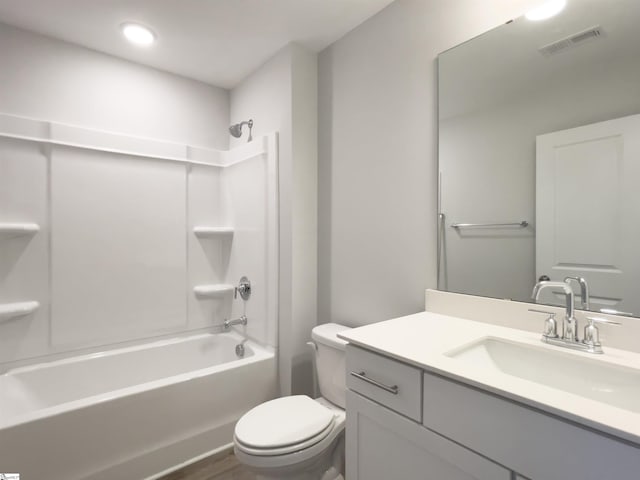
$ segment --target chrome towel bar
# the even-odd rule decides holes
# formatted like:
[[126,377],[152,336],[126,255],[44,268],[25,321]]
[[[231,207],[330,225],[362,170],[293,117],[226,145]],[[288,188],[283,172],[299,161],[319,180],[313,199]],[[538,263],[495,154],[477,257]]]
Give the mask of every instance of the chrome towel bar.
[[530,225],[527,221],[520,221],[522,222],[504,223],[459,223],[451,224],[451,227],[456,229],[467,228],[488,228],[511,227],[524,228]]

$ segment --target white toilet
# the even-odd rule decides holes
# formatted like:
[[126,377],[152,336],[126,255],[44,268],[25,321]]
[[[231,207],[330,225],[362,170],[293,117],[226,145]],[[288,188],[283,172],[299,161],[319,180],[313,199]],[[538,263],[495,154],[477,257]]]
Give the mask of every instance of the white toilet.
[[234,436],[234,449],[237,459],[256,474],[258,480],[343,480],[344,471],[345,379],[345,341],[336,337],[337,333],[350,328],[331,323],[315,327],[312,331],[312,338],[315,344],[315,364],[321,397],[315,400],[303,395],[284,397],[266,402],[250,410],[237,423]]

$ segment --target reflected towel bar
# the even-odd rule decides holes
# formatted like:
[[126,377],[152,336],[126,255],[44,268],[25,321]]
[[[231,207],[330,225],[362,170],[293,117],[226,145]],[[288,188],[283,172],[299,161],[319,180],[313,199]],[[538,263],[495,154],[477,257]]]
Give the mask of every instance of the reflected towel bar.
[[451,225],[452,228],[460,229],[461,228],[481,228],[504,227],[511,227],[524,228],[530,225],[527,221],[520,221],[522,222],[506,223],[456,223]]

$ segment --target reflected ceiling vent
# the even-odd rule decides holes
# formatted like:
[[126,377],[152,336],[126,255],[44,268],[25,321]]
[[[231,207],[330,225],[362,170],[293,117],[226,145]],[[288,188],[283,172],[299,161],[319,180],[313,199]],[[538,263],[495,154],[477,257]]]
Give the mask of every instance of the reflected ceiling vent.
[[565,38],[542,47],[538,50],[545,56],[551,56],[585,43],[603,37],[604,33],[600,26],[595,26]]

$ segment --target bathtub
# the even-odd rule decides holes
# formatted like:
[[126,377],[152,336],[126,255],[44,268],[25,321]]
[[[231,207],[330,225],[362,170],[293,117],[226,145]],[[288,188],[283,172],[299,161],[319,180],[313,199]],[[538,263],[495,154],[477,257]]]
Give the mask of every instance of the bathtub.
[[240,416],[252,407],[276,396],[276,362],[273,351],[250,341],[245,343],[245,356],[239,359],[234,349],[243,338],[235,333],[201,334],[166,340],[13,369],[0,377],[0,472],[18,472],[23,480],[100,480],[105,479],[132,480],[149,479],[176,466],[228,447],[232,440],[233,427]]

